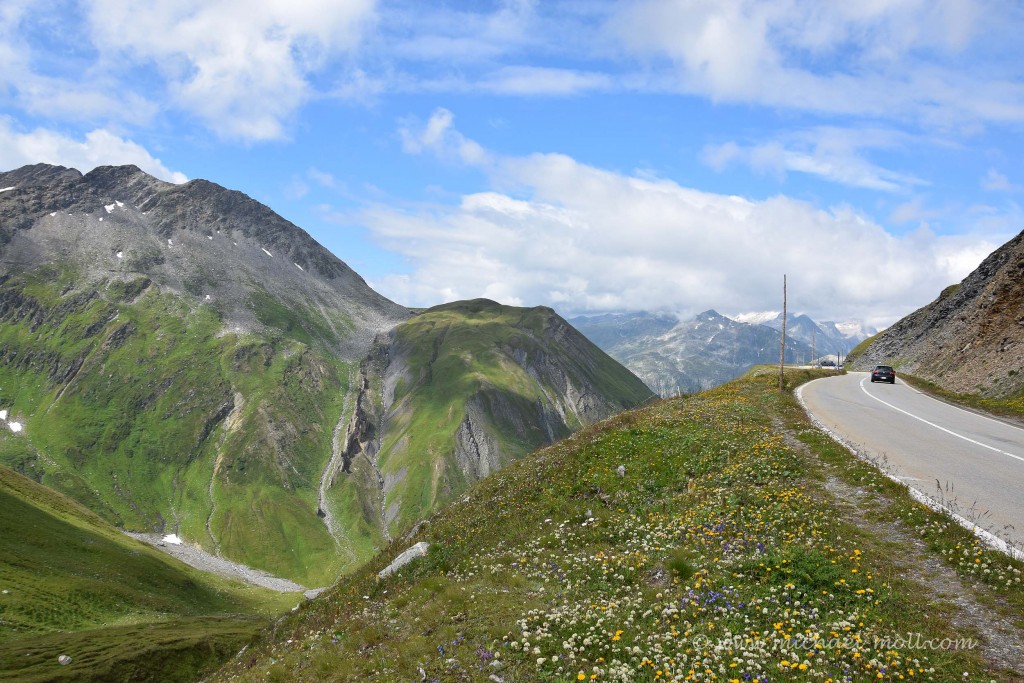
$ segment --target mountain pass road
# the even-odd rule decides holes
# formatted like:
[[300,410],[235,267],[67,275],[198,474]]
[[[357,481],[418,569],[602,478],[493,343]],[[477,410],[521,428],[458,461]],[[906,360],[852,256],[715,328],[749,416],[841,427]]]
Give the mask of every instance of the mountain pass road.
[[870,382],[870,374],[857,372],[813,381],[799,388],[801,399],[811,416],[868,457],[879,459],[890,473],[932,499],[944,501],[950,509],[1018,548],[1024,545],[1024,429],[993,418],[959,408],[925,395],[900,380],[894,385]]

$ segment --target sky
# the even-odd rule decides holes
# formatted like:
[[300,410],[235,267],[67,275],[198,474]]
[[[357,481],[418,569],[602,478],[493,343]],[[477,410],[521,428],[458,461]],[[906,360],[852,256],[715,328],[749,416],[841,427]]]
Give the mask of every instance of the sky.
[[306,230],[390,299],[414,307],[479,296],[519,306],[550,305],[564,315],[637,310],[667,311],[686,316],[711,308],[728,315],[781,308],[783,274],[787,276],[789,307],[820,320],[858,320],[885,327],[969,274],[991,252],[1024,228],[1024,6],[1014,0],[660,0],[612,1],[226,0],[1,0],[0,5],[0,171],[45,161],[88,171],[99,165],[133,164],[170,183],[202,178],[250,195]]

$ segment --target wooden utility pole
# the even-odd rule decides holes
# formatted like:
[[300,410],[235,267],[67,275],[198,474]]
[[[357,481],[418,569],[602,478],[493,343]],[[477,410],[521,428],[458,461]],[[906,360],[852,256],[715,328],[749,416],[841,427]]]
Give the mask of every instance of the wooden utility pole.
[[811,355],[811,360],[810,364],[813,370],[815,366],[814,359],[815,361],[815,351],[816,329],[812,327]]
[[780,364],[779,387],[780,392],[784,390],[784,369],[785,347],[787,308],[787,289],[786,276],[784,273],[783,290],[783,304],[782,325],[780,347]]

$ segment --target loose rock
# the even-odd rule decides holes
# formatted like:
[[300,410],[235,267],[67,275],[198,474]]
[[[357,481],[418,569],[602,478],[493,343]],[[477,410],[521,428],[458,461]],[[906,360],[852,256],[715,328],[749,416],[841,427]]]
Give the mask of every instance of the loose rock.
[[385,578],[410,562],[415,559],[426,555],[430,544],[426,542],[419,542],[401,553],[390,565],[378,573],[378,578]]

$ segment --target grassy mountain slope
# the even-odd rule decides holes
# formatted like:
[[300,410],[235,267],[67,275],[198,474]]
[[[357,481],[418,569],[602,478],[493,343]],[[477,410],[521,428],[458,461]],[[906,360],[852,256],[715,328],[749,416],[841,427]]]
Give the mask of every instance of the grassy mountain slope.
[[174,532],[239,561],[310,584],[329,583],[339,566],[338,549],[317,514],[316,490],[321,470],[331,454],[331,432],[340,415],[347,378],[344,362],[282,334],[225,334],[217,311],[163,290],[146,279],[81,285],[75,269],[48,267],[0,278],[0,405],[25,426],[20,434],[4,430],[0,442],[0,462],[75,498],[113,523],[130,529]]
[[[185,680],[232,654],[265,623],[264,617],[295,602],[294,596],[284,596],[198,572],[125,535],[76,502],[4,467],[0,467],[0,666],[4,679],[42,680],[132,680],[132,676],[122,677],[117,671],[134,671],[137,679]],[[150,630],[158,622],[159,640],[182,659],[168,666],[153,668]],[[71,656],[74,664],[64,668],[55,661],[59,653]]]
[[[978,635],[968,626],[954,624],[956,606],[931,585],[918,583],[905,562],[927,562],[960,572],[958,601],[979,590],[1019,616],[1024,600],[1020,584],[1021,564],[984,549],[959,527],[913,503],[896,486],[815,430],[790,395],[777,392],[775,371],[751,375],[712,391],[659,403],[606,420],[512,464],[470,489],[465,497],[438,513],[412,538],[391,544],[379,558],[331,591],[306,604],[216,676],[215,681],[468,680],[541,681],[1014,680],[984,659],[986,649],[918,648],[904,636],[917,633],[922,640]],[[431,543],[429,554],[381,581],[375,573],[416,540]]]
[[[100,167],[85,175],[71,169],[40,165],[1,174],[0,223],[0,411],[22,431],[0,429],[0,462],[72,496],[112,523],[132,530],[174,532],[205,549],[310,586],[325,585],[372,556],[391,531],[406,527],[477,479],[523,453],[650,396],[643,384],[547,310],[531,313],[473,301],[430,310],[377,346],[376,339],[410,316],[410,312],[372,291],[360,277],[297,227],[248,197],[202,180],[173,186],[130,167]],[[373,455],[350,466],[353,456],[364,447]]]
[[358,275],[299,228],[253,199],[201,179],[178,185],[157,180],[132,166],[100,167],[88,173],[40,164],[1,174],[0,223],[0,410],[7,413],[6,425],[25,425],[21,432],[0,429],[0,462],[76,498],[111,522],[133,530],[175,532],[208,550],[311,586],[328,584],[354,560],[351,541],[319,516],[358,517],[359,509],[321,500],[321,481],[334,452],[334,432],[344,422],[350,379],[378,333],[410,315],[408,311],[371,290]]
[[[481,299],[441,305],[427,310],[396,327],[374,361],[365,368],[366,388],[363,394],[368,436],[357,455],[350,453],[348,485],[370,496],[368,519],[388,535],[401,532],[484,477],[543,444],[562,438],[579,428],[651,398],[651,392],[636,377],[580,335],[550,309],[509,307]],[[382,398],[377,404],[365,398]]]

